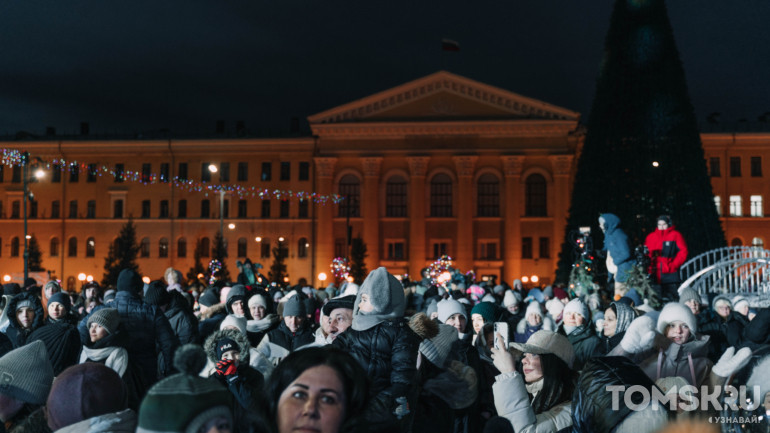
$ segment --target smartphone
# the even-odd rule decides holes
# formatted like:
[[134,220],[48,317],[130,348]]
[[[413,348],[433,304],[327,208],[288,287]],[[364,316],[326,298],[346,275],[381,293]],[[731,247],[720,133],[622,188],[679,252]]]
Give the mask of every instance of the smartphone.
[[[509,328],[507,322],[494,322],[494,347],[499,350],[507,350],[509,341]],[[498,334],[500,334],[502,341],[498,338]]]

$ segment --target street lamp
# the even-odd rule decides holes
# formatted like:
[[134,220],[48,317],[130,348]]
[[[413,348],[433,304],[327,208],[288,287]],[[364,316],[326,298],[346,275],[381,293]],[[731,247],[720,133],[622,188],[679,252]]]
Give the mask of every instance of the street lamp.
[[[26,151],[22,153],[22,166],[23,188],[23,207],[24,229],[24,250],[23,254],[24,268],[24,281],[28,280],[29,272],[29,239],[32,237],[28,235],[28,219],[27,202],[29,198],[29,175],[28,170],[30,154]],[[46,173],[41,169],[37,169],[34,174],[37,179],[41,179]],[[37,157],[36,160],[41,161]]]

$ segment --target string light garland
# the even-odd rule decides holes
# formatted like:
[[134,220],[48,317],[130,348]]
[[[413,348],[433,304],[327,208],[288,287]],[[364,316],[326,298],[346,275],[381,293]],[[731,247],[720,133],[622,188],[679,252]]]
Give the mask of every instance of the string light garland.
[[214,285],[219,279],[219,275],[222,268],[222,263],[218,260],[214,259],[209,262],[209,275],[210,273],[209,281],[209,285]]
[[331,267],[331,271],[334,276],[338,279],[345,279],[348,277],[350,270],[350,266],[347,259],[341,257],[337,257],[332,260]]
[[452,266],[452,258],[447,255],[443,255],[429,266],[431,282],[433,285],[438,283],[443,284],[447,282],[442,280],[446,279],[441,276],[445,273],[449,273],[451,278]]
[[[55,158],[51,161],[44,161],[40,163],[48,170],[58,169],[63,173],[75,166],[82,171],[93,170],[93,174],[100,177],[106,175],[121,179],[125,182],[132,182],[144,185],[169,184],[178,189],[189,192],[202,192],[207,197],[211,194],[218,194],[222,191],[240,198],[258,198],[262,200],[276,199],[284,201],[294,199],[305,201],[312,201],[318,204],[337,204],[343,202],[346,197],[336,194],[325,195],[312,192],[261,188],[254,186],[249,187],[238,185],[212,184],[179,178],[178,176],[168,179],[161,175],[153,173],[147,174],[131,170],[117,171],[113,168],[102,165],[91,164],[75,161],[69,161],[59,158]],[[21,150],[2,148],[2,164],[10,166],[21,166],[23,163]]]

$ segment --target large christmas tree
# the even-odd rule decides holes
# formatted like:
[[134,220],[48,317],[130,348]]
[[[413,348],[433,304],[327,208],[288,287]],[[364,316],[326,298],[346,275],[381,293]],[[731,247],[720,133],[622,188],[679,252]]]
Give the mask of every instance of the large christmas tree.
[[670,214],[676,227],[684,236],[692,257],[705,251],[725,245],[724,235],[717,215],[694,111],[689,98],[684,72],[675,43],[664,0],[616,0],[605,44],[605,51],[597,83],[595,96],[587,125],[587,134],[578,163],[565,239],[560,256],[557,280],[568,281],[572,266],[575,261],[574,234],[580,226],[591,226],[595,246],[600,249],[603,241],[597,220],[600,213],[609,212],[618,215],[633,247],[644,242],[645,235],[655,229],[657,217],[662,214]]

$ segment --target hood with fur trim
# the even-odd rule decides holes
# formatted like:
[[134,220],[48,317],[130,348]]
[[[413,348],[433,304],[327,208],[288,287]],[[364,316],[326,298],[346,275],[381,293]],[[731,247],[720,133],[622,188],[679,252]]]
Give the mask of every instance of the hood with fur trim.
[[221,303],[220,304],[216,304],[210,307],[205,313],[201,313],[200,318],[202,320],[206,320],[220,314],[227,314],[226,308],[225,304]]
[[225,329],[214,332],[207,338],[204,344],[204,349],[209,359],[215,363],[221,360],[216,357],[216,349],[217,341],[223,338],[228,338],[236,342],[239,346],[239,350],[241,357],[240,363],[249,364],[249,359],[250,345],[246,335],[239,331],[234,329]]

